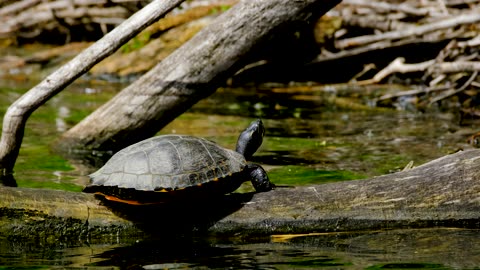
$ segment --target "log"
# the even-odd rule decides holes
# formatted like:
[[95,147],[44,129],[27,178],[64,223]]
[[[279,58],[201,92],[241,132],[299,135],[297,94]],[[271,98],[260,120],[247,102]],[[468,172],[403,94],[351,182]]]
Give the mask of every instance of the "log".
[[[152,69],[82,121],[65,133],[57,145],[60,152],[72,152],[89,155],[93,152],[115,152],[129,145],[152,136],[167,124],[200,100],[214,93],[218,87],[249,61],[255,50],[265,45],[274,33],[279,33],[296,23],[317,19],[340,1],[334,0],[310,0],[306,1],[272,0],[265,1],[243,0],[221,15],[211,24],[203,29],[195,36]],[[76,158],[86,158],[80,155]]]
[[279,187],[273,191],[262,193],[235,193],[212,199],[153,206],[130,206],[108,203],[97,199],[91,194],[35,189],[0,187],[0,235],[15,240],[35,239],[41,241],[93,241],[124,237],[159,236],[179,234],[251,235],[261,235],[382,229],[439,227],[437,226],[475,228],[480,228],[480,149],[460,152],[446,156],[409,170],[370,179],[340,182],[320,185],[289,187]]

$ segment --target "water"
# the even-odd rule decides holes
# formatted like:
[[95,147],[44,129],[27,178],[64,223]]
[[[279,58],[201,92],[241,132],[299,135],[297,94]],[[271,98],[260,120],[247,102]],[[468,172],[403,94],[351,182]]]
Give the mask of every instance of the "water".
[[[160,133],[192,134],[210,139],[228,148],[234,148],[239,133],[256,117],[262,118],[266,126],[266,137],[262,146],[255,156],[253,161],[260,163],[268,170],[273,181],[282,184],[304,184],[364,178],[399,171],[412,161],[415,166],[453,152],[471,147],[466,143],[468,135],[476,132],[475,123],[470,126],[460,126],[456,113],[435,111],[425,113],[376,108],[365,106],[368,102],[355,97],[355,91],[339,87],[314,88],[307,91],[302,88],[269,88],[220,89],[215,95],[198,103],[193,108],[163,129]],[[87,180],[85,176],[94,169],[79,161],[70,161],[49,150],[60,134],[83,118],[123,88],[123,84],[85,81],[70,87],[32,115],[26,127],[26,134],[15,169],[15,175],[20,187],[44,187],[79,191]],[[0,89],[0,114],[4,112],[7,106],[23,93],[25,89]]]
[[0,269],[153,269],[313,269],[472,269],[477,269],[480,264],[480,235],[477,230],[441,229],[427,229],[415,230],[376,231],[357,233],[333,233],[298,236],[273,236],[261,239],[188,238],[166,239],[146,239],[121,243],[50,246],[37,246],[33,244],[0,242]]
[[[163,129],[160,133],[192,134],[213,140],[226,147],[233,148],[239,133],[253,118],[262,117],[267,129],[267,138],[253,159],[268,170],[272,183],[298,185],[364,178],[400,170],[412,161],[417,165],[469,146],[465,143],[468,135],[475,132],[475,122],[470,126],[460,126],[456,113],[433,108],[425,113],[409,110],[380,109],[368,106],[374,93],[385,89],[350,89],[346,87],[271,87],[220,89],[215,95],[201,102]],[[477,230],[437,229],[427,230],[403,230],[372,232],[338,233],[240,239],[208,237],[165,239],[113,239],[108,243],[57,243],[48,245],[41,241],[22,243],[0,238],[0,269],[138,269],[182,269],[186,268],[203,269],[299,269],[310,268],[341,269],[415,269],[419,268],[446,269],[474,269],[480,266],[480,235]],[[121,83],[108,83],[92,81],[82,81],[70,87],[33,114],[27,125],[25,138],[15,170],[15,175],[19,186],[80,191],[87,180],[86,175],[94,169],[79,161],[70,161],[48,149],[59,135],[124,87]],[[29,87],[0,87],[0,114]],[[241,190],[252,189],[247,183]]]

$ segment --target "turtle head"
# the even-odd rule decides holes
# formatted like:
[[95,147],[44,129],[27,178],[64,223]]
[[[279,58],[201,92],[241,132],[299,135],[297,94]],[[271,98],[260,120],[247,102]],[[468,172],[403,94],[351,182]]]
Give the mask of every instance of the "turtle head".
[[250,159],[260,146],[262,143],[265,130],[263,123],[259,118],[250,124],[249,127],[244,130],[240,135],[238,139],[236,147],[236,151],[244,156],[246,160]]

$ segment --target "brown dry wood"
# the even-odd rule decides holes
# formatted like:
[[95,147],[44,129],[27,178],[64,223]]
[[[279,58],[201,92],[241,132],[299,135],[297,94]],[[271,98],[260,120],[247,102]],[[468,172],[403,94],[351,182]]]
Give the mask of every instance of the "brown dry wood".
[[[442,1],[443,4],[426,2],[410,1],[405,1],[399,4],[393,1],[379,1],[350,0],[344,1],[339,12],[343,22],[343,28],[338,31],[336,35],[335,49],[330,52],[326,50],[311,63],[332,62],[351,58],[355,61],[355,57],[389,48],[393,49],[419,43],[435,45],[445,41],[477,36],[470,30],[474,28],[471,24],[478,23],[480,18],[475,6],[467,7],[452,6],[453,1]],[[359,27],[369,31],[374,30],[376,34],[340,38],[346,34],[350,34],[350,27],[357,28]],[[468,1],[459,1],[466,4]]]
[[0,146],[0,176],[10,174],[12,171],[17,157],[23,137],[24,127],[30,114],[56,94],[62,90],[77,78],[86,72],[94,65],[115,51],[132,37],[180,4],[184,0],[156,0],[138,12],[69,62],[57,70],[21,97],[10,106],[4,116]]
[[[454,1],[442,1],[438,3],[411,1],[405,1],[399,4],[393,1],[382,1],[346,0],[340,13],[344,22],[344,28],[340,30],[333,52],[324,51],[310,64],[333,63],[351,58],[353,62],[365,56],[375,59],[384,52],[398,53],[397,58],[386,67],[382,61],[375,60],[364,67],[370,67],[379,64],[382,69],[372,79],[357,81],[358,75],[352,78],[352,82],[363,84],[377,83],[394,73],[416,72],[424,75],[418,79],[424,80],[431,87],[436,85],[451,86],[461,77],[478,71],[478,34],[475,28],[480,21],[478,13],[478,7],[474,5],[468,5],[467,1],[456,1],[466,5],[454,6]],[[409,52],[414,45],[429,46],[438,51],[438,47],[449,42],[450,42],[434,59],[418,63],[405,64],[399,61],[399,57],[407,57],[418,56]],[[357,27],[362,27],[369,31],[374,30],[375,34],[348,37],[342,39],[341,36],[348,36],[350,26]],[[462,91],[453,89],[452,94]],[[403,52],[401,48],[407,48],[407,52]],[[364,75],[367,70],[365,69],[360,75]],[[471,86],[474,86],[475,79],[473,79]]]
[[64,134],[59,144],[59,149],[64,151],[81,149],[107,151],[111,150],[116,151],[124,147],[153,135],[160,129],[201,99],[213,93],[223,83],[248,61],[248,57],[268,39],[269,35],[292,23],[319,17],[337,4],[338,0],[314,0],[302,1],[280,0],[246,0],[239,3],[221,15],[217,19],[144,75],[86,118]]
[[362,85],[379,83],[386,77],[394,73],[405,73],[414,72],[425,71],[431,67],[432,71],[438,74],[452,73],[465,72],[476,72],[480,71],[480,62],[476,61],[466,61],[446,62],[436,63],[435,60],[430,60],[418,63],[412,64],[406,64],[404,58],[400,57],[394,60],[386,67],[380,71],[371,79],[361,81],[357,81],[358,84]]
[[454,62],[444,62],[434,66],[433,70],[440,73],[451,73],[464,72],[462,71],[469,72],[480,71],[480,62],[478,61],[458,61]]
[[383,95],[375,100],[377,102],[392,99],[394,99],[405,96],[412,96],[436,92],[441,92],[446,91],[451,89],[453,87],[424,87],[420,89],[415,89],[391,93]]
[[360,55],[376,51],[380,51],[384,49],[393,48],[401,48],[404,46],[411,44],[429,43],[432,44],[438,43],[442,41],[452,39],[458,36],[458,33],[445,33],[441,38],[434,40],[427,40],[421,37],[410,37],[396,41],[388,40],[384,40],[362,46],[355,47],[350,49],[346,50],[339,51],[335,53],[328,52],[327,54],[321,54],[316,57],[316,59],[312,60],[311,64],[333,61],[343,59]]
[[451,29],[459,25],[470,24],[476,23],[480,21],[480,14],[476,13],[468,14],[470,13],[466,13],[455,16],[453,16],[443,20],[434,22],[416,27],[412,28],[405,29],[398,31],[393,31],[379,34],[371,35],[361,36],[340,40],[336,42],[335,47],[338,49],[345,49],[351,47],[366,45],[372,43],[388,40],[392,40],[424,35],[431,32],[444,29]]
[[433,104],[441,100],[446,99],[450,97],[458,94],[463,91],[467,89],[467,87],[470,87],[476,78],[479,72],[475,71],[470,76],[470,77],[462,86],[457,89],[453,89],[435,97],[436,98],[432,98],[429,102],[429,105]]
[[[109,1],[104,0],[100,1],[82,0],[72,0],[40,1],[24,0],[19,2],[8,5],[0,9],[0,37],[5,38],[30,35],[35,36],[39,34],[45,29],[51,29],[65,27],[59,20],[65,21],[66,25],[86,24],[89,21],[110,21],[112,24],[117,25],[127,18],[133,12],[122,6],[116,6],[108,7]],[[118,1],[111,1],[113,3]]]
[[21,0],[23,1],[18,1],[14,3],[1,8],[0,11],[0,16],[2,16],[11,15],[26,9],[37,4],[38,3],[42,1],[40,0]]
[[415,24],[407,23],[395,20],[390,20],[382,14],[371,14],[367,16],[343,16],[342,19],[343,23],[349,26],[357,27],[367,29],[373,29],[378,30],[383,32],[392,31],[396,31],[409,28],[415,27]]
[[406,64],[404,57],[398,57],[393,61],[386,67],[380,71],[371,79],[361,81],[357,81],[358,84],[362,85],[379,83],[386,77],[394,73],[405,73],[423,71],[427,70],[430,67],[435,64],[435,60],[431,60],[420,63],[412,64]]
[[47,23],[48,22],[54,22],[58,19],[77,18],[87,17],[93,19],[96,17],[104,17],[123,18],[128,17],[128,13],[124,8],[120,7],[102,8],[87,7],[83,8],[77,8],[73,10],[64,10],[52,12],[51,10],[39,11],[35,11],[33,18],[31,13],[24,13],[12,19],[8,20],[1,30],[0,35],[6,37],[10,33],[19,30],[19,27],[23,27],[28,28]]
[[252,194],[232,194],[210,201],[199,200],[194,202],[178,203],[162,207],[136,206],[132,208],[116,205],[104,206],[91,194],[35,189],[0,187],[0,235],[13,239],[38,239],[83,240],[96,238],[105,239],[116,237],[150,234],[165,234],[194,232],[233,235],[294,233],[382,229],[434,227],[439,226],[480,228],[480,150],[469,150],[446,156],[409,170],[365,180],[348,181],[319,185],[292,187],[280,187],[271,192]]
[[418,7],[411,5],[414,3],[408,3],[396,4],[379,1],[363,0],[345,0],[342,2],[349,5],[353,5],[361,7],[367,7],[380,13],[400,12],[409,15],[419,16],[434,15],[438,15],[438,11],[436,8]]

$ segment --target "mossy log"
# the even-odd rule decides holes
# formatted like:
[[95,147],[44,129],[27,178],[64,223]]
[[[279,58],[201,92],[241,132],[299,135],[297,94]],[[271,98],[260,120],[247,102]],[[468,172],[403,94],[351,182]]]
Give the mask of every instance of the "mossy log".
[[478,228],[480,215],[480,150],[470,150],[446,156],[410,170],[365,180],[350,181],[318,185],[290,187],[279,187],[273,191],[262,193],[231,194],[215,199],[158,206],[133,206],[129,207],[102,202],[90,194],[38,189],[14,188],[0,187],[0,235],[11,239],[53,241],[106,240],[121,237],[137,237],[155,234],[171,235],[175,232],[182,233],[233,235],[267,235],[274,234],[404,228],[416,228],[441,226]]

